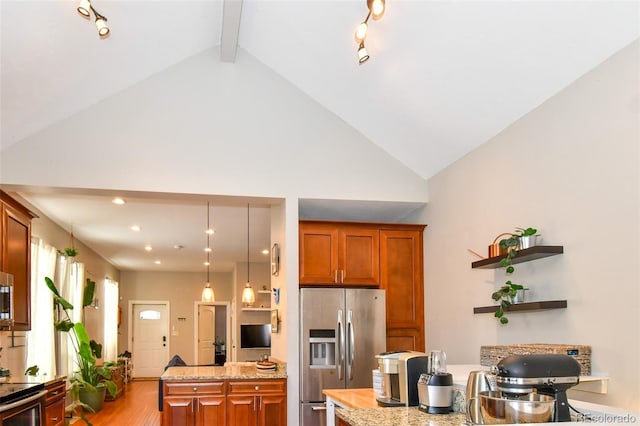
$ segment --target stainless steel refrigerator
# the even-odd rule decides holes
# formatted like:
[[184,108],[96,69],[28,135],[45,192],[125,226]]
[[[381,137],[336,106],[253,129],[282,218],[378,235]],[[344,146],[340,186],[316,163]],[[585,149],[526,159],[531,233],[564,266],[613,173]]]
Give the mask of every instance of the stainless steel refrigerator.
[[323,389],[364,388],[372,388],[372,370],[378,367],[375,355],[386,351],[385,290],[368,289],[321,288],[302,288],[300,292],[300,382],[301,426],[325,426],[325,415]]

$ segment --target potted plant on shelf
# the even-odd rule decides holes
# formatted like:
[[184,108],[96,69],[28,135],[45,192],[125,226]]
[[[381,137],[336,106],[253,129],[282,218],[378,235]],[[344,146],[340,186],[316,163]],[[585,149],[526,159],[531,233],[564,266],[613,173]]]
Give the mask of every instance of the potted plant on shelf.
[[[506,250],[506,256],[500,261],[500,265],[505,268],[505,272],[510,275],[515,271],[512,260],[518,254],[518,250],[535,246],[535,239],[537,236],[537,229],[530,227],[526,228],[516,228],[515,232],[509,235],[509,238],[500,240],[500,247]],[[494,315],[499,320],[501,324],[507,324],[509,320],[503,313],[509,309],[512,304],[524,301],[524,291],[527,290],[524,286],[514,283],[509,279],[500,289],[492,294],[492,299],[499,303]]]
[[[77,354],[78,369],[70,379],[71,387],[71,393],[73,400],[71,407],[72,411],[79,407],[93,412],[101,410],[107,389],[113,398],[117,390],[116,385],[111,379],[111,363],[106,363],[101,366],[96,366],[96,360],[102,356],[102,345],[93,340],[89,339],[85,326],[82,322],[73,322],[68,312],[75,308],[60,295],[54,283],[49,277],[45,277],[46,284],[53,294],[55,309],[62,312],[64,316],[61,320],[55,321],[55,329],[60,332],[67,333]],[[94,281],[87,278],[83,293],[83,308],[92,304],[95,287]],[[84,410],[80,410],[81,419],[88,425],[91,423],[84,417]]]

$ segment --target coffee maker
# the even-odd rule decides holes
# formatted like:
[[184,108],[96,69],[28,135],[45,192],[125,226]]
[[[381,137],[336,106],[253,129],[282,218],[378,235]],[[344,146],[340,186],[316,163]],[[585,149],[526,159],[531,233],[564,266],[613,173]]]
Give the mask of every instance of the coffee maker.
[[419,402],[417,384],[419,378],[421,373],[428,370],[429,357],[426,353],[411,351],[398,351],[396,352],[387,352],[376,355],[378,362],[378,368],[382,376],[382,392],[385,396],[379,396],[377,399],[378,404],[382,406],[417,406]]
[[571,356],[560,354],[532,354],[528,355],[514,355],[503,358],[497,365],[494,370],[496,377],[496,386],[506,398],[521,399],[525,394],[538,393],[555,398],[553,420],[555,422],[562,422],[571,420],[567,398],[566,390],[578,384],[580,372],[580,364]]
[[453,375],[447,372],[446,363],[446,354],[442,351],[437,350],[431,352],[429,356],[429,369],[420,376],[418,383],[419,402],[418,409],[431,414],[446,414],[452,411],[453,389]]

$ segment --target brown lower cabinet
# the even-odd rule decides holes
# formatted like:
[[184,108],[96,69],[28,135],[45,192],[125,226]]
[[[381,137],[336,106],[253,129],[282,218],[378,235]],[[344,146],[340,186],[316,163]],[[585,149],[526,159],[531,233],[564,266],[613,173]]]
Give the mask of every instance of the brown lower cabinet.
[[47,392],[45,399],[45,426],[63,426],[65,423],[65,405],[66,381],[64,377],[57,380],[45,384],[45,388]]
[[163,426],[227,425],[258,426],[286,426],[286,379],[267,379],[263,380],[229,380],[213,381],[209,380],[187,381],[164,381],[163,388]]

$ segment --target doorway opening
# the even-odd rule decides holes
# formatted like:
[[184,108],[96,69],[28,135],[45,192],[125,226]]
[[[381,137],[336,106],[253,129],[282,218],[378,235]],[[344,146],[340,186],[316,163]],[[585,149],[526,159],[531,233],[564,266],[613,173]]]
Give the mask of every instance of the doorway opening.
[[232,350],[231,321],[231,317],[230,302],[194,302],[194,316],[197,320],[194,323],[194,343],[195,365],[223,365],[228,361],[233,361],[235,357]]

